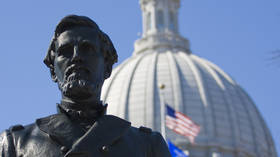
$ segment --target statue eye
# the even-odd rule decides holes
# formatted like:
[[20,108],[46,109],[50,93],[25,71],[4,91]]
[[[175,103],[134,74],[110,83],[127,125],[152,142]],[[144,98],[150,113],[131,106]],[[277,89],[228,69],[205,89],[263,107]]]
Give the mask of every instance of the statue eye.
[[83,42],[80,46],[80,48],[79,46],[80,51],[86,52],[90,52],[95,51],[95,47],[91,44],[87,42]]
[[57,54],[65,57],[71,57],[73,53],[74,49],[75,48],[71,45],[63,45],[65,46],[61,46],[58,50],[57,52],[59,53]]

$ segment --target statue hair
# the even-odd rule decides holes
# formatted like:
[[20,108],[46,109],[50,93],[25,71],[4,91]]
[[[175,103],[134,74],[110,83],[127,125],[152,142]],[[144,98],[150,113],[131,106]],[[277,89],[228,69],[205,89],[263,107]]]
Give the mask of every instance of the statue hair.
[[59,35],[65,31],[76,27],[88,27],[97,30],[101,45],[101,50],[104,54],[105,62],[107,65],[112,67],[113,64],[117,62],[118,58],[117,53],[114,47],[112,42],[107,34],[100,30],[98,26],[94,21],[89,18],[85,16],[72,15],[68,15],[61,20],[56,27],[54,35],[52,39],[45,58],[44,62],[48,68],[49,66],[52,75],[52,77],[54,73],[54,69],[55,49],[55,43]]

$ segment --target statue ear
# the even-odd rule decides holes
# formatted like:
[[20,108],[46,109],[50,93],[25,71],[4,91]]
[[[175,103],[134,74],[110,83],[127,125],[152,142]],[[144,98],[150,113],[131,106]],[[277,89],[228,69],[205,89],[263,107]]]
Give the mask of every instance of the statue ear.
[[55,82],[57,82],[57,77],[54,70],[54,64],[53,66],[54,59],[55,57],[54,52],[52,49],[50,52],[49,58],[50,56],[50,62],[49,66],[52,80]]
[[55,38],[53,35],[51,42],[51,43],[48,49],[47,54],[44,60],[44,62],[50,70],[52,80],[55,82],[57,82],[57,77],[54,70],[54,66],[53,64],[55,56],[54,52],[55,46]]
[[106,64],[105,67],[104,78],[106,79],[110,77],[112,70],[112,65],[108,64],[110,63],[104,63]]
[[51,77],[53,81],[53,82],[57,82],[57,77],[55,73],[54,68],[50,68]]

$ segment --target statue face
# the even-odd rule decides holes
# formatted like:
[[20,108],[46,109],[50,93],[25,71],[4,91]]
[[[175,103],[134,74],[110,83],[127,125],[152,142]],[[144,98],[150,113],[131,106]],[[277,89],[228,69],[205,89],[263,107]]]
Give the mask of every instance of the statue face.
[[100,43],[98,33],[95,29],[86,27],[78,27],[71,29],[64,32],[57,38],[54,65],[54,71],[57,78],[58,84],[61,91],[63,95],[72,98],[80,100],[92,98],[92,97],[99,100],[101,88],[103,84],[104,80],[105,63],[103,54],[101,51]]

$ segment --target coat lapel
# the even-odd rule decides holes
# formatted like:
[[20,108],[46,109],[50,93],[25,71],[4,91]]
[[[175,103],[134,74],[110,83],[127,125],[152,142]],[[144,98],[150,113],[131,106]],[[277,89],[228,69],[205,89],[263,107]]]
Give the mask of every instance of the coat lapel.
[[65,157],[84,156],[82,157],[87,156],[91,157],[94,156],[98,156],[101,150],[113,144],[130,128],[130,122],[124,120],[114,116],[110,115],[104,115],[96,121],[92,127],[80,138],[73,144],[72,149],[69,150],[65,156]]
[[79,125],[72,122],[71,121],[65,114],[54,114],[56,115],[52,115],[45,118],[38,119],[37,118],[36,123],[40,130],[44,132],[49,135],[49,137],[60,145],[62,146],[66,146],[67,148],[71,148],[73,143],[79,138],[83,136],[85,132],[83,130]]

